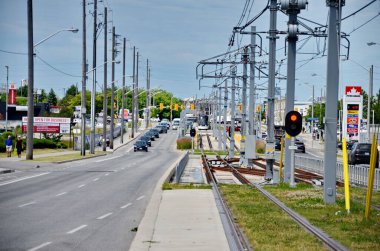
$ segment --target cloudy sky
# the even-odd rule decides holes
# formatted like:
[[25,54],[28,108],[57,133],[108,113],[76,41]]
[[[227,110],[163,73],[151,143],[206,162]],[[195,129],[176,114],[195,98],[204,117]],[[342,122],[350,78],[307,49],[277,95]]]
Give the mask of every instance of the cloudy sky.
[[[211,89],[207,88],[198,89],[198,81],[195,77],[195,68],[200,60],[225,52],[234,26],[239,22],[246,0],[116,0],[103,0],[98,2],[98,21],[102,23],[104,7],[108,7],[108,33],[114,25],[121,41],[122,37],[127,37],[127,75],[132,75],[132,47],[136,46],[140,54],[140,86],[146,84],[146,59],[150,61],[152,70],[151,85],[171,91],[174,95],[183,98],[187,97],[208,95]],[[65,89],[73,84],[81,85],[82,41],[82,0],[33,0],[34,26],[34,44],[59,30],[73,27],[79,29],[79,33],[61,32],[36,47],[35,70],[35,88],[54,89],[61,97]],[[349,59],[340,62],[341,70],[340,75],[341,85],[360,85],[367,91],[370,65],[374,65],[374,92],[380,89],[380,0],[369,7],[344,20],[341,28],[348,36],[350,42]],[[27,49],[27,21],[26,0],[0,0],[0,31],[2,35],[0,42],[0,86],[6,82],[6,70],[5,65],[9,66],[9,81],[20,85],[22,79],[27,78]],[[323,50],[325,39],[300,36],[298,45],[296,83],[296,99],[300,101],[310,99],[312,89],[303,83],[315,84],[315,96],[320,96],[326,83],[326,56],[315,54]],[[300,16],[319,24],[326,25],[328,18],[328,8],[323,0],[309,0],[308,8],[301,11]],[[90,69],[92,66],[93,2],[87,0],[87,58]],[[242,19],[242,25],[259,13],[268,2],[263,0],[251,0],[245,15]],[[347,1],[343,9],[343,18],[360,9],[373,0]],[[104,63],[104,31],[100,25],[97,43],[97,65]],[[269,11],[266,11],[254,24],[258,31],[268,31],[269,23]],[[286,59],[284,48],[285,44],[285,35],[280,35],[277,44],[277,60]],[[278,30],[285,31],[288,17],[278,12],[277,25]],[[233,49],[249,44],[249,37],[237,36]],[[102,85],[104,68],[100,65],[97,72],[98,92]],[[122,71],[120,63],[116,68],[117,85],[121,85]],[[280,66],[276,65],[282,75],[286,75],[286,61]],[[347,56],[347,42],[342,40],[342,54]],[[268,40],[263,33],[263,49],[268,51]],[[276,80],[277,85],[283,89],[286,85],[286,80]],[[108,55],[111,61],[111,36],[109,32]],[[204,80],[201,85],[210,86],[215,80]],[[313,29],[318,25],[307,21],[302,21]],[[265,87],[265,78],[257,81]],[[368,46],[366,42],[375,42],[374,46]],[[110,83],[111,70],[109,66],[108,73]],[[268,57],[263,57],[259,59],[266,62]],[[86,86],[91,89],[91,79]],[[131,79],[127,78],[127,84],[131,85]],[[265,97],[267,93],[263,91],[260,96]],[[117,60],[123,60],[120,53]],[[302,26],[300,30],[307,31]]]

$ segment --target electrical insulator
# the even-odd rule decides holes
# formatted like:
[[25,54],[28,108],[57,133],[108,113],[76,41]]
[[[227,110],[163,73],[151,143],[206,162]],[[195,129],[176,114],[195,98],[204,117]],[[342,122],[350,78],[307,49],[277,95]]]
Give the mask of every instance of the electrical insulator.
[[288,33],[289,37],[296,37],[298,32],[298,25],[294,24],[289,24],[288,27]]

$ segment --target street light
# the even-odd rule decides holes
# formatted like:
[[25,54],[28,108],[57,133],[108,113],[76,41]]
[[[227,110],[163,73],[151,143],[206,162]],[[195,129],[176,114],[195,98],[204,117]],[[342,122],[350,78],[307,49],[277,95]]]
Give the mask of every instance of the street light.
[[5,130],[7,133],[8,121],[8,78],[9,70],[9,66],[5,66],[7,70],[7,75],[6,90],[6,119]]
[[34,85],[34,48],[47,40],[61,32],[66,31],[70,31],[74,33],[78,32],[78,29],[71,28],[69,29],[62,29],[50,35],[33,45],[33,23],[32,2],[28,0],[28,82],[29,80],[28,87],[28,111],[27,134],[26,160],[33,160],[33,139],[34,127],[33,129],[34,111],[33,91]]

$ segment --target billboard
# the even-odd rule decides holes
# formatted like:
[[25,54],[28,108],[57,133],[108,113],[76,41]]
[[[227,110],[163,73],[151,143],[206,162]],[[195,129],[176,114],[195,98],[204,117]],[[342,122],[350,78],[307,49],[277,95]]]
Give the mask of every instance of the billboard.
[[[33,131],[36,133],[70,133],[70,126],[71,120],[70,118],[50,117],[34,117],[33,126]],[[22,130],[23,132],[27,132],[27,127],[28,117],[22,117]]]

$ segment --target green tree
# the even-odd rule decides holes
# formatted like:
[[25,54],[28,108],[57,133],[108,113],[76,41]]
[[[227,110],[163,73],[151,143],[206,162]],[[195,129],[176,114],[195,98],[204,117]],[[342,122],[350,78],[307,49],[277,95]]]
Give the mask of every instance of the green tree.
[[26,85],[22,86],[21,88],[21,86],[16,90],[17,96],[20,97],[27,97],[28,95],[28,86]]
[[51,89],[48,95],[47,99],[50,104],[51,105],[55,105],[53,106],[57,105],[58,101],[57,97],[53,89],[51,87]]
[[73,97],[77,95],[78,94],[78,90],[76,86],[76,84],[75,86],[74,84],[70,86],[66,92],[66,96],[71,96]]
[[47,102],[47,95],[45,89],[42,89],[41,92],[41,96],[40,94],[39,100],[44,103]]

